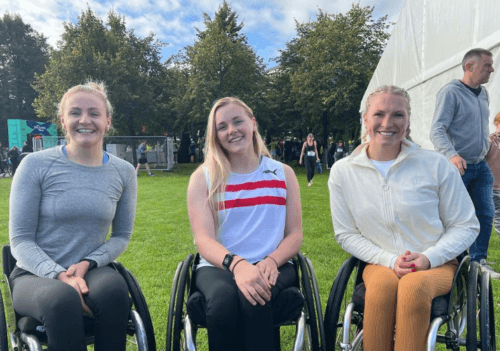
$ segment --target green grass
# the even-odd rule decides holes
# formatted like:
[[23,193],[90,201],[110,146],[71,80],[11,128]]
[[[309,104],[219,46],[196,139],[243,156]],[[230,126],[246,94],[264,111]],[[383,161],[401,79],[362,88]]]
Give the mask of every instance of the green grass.
[[[195,166],[191,165],[178,165],[172,173],[156,172],[157,177],[147,177],[144,171],[138,179],[139,188],[137,212],[133,236],[127,250],[119,259],[137,278],[145,295],[153,320],[158,349],[164,351],[169,298],[174,273],[179,261],[185,258],[186,254],[196,252],[189,224],[186,205],[186,194],[189,177]],[[328,173],[316,174],[313,186],[308,187],[304,168],[294,168],[299,181],[303,214],[303,227],[304,239],[301,251],[311,258],[317,276],[323,307],[323,312],[333,280],[341,263],[349,256],[338,246],[333,237],[333,230],[329,206],[329,195],[327,185]],[[0,179],[0,245],[8,244],[8,203],[11,179]],[[497,261],[493,266],[496,271],[500,271],[500,240],[494,232],[490,242],[489,261]],[[500,307],[496,305],[500,297],[500,283],[494,280],[493,285],[495,297],[495,314],[500,317]],[[496,322],[497,344],[499,344],[500,322]]]

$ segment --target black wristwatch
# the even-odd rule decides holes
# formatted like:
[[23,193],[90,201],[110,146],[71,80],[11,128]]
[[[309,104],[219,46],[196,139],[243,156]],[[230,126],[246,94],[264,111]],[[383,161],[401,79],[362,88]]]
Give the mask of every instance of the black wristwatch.
[[225,270],[230,271],[230,269],[229,269],[235,255],[231,253],[227,254],[226,254],[222,263],[222,267],[223,266]]
[[91,269],[97,268],[97,262],[93,260],[89,259],[84,259],[81,261],[85,261],[89,262],[89,266],[88,271],[93,270]]

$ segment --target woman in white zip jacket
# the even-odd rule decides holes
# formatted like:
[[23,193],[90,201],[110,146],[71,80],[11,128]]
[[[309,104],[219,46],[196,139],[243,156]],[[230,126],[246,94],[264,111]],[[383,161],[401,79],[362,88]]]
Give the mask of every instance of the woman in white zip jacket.
[[336,240],[345,251],[367,263],[362,276],[366,287],[363,350],[425,350],[426,334],[429,326],[431,302],[434,297],[445,294],[450,290],[457,265],[456,257],[470,246],[478,235],[479,227],[473,205],[457,170],[447,159],[437,152],[425,150],[404,138],[409,128],[410,103],[407,91],[393,86],[382,86],[368,96],[363,120],[369,140],[358,147],[352,155],[334,164],[330,174],[329,183],[331,210]]

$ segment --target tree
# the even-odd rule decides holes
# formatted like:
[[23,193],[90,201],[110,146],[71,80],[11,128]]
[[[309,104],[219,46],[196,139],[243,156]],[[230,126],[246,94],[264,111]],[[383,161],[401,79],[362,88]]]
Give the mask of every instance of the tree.
[[257,56],[247,42],[246,35],[242,34],[243,23],[237,24],[237,16],[225,0],[220,6],[213,19],[204,13],[204,23],[207,28],[203,31],[198,30],[197,39],[193,46],[186,47],[184,55],[184,65],[188,67],[189,73],[187,88],[183,102],[189,117],[187,122],[194,123],[203,129],[209,112],[213,104],[217,99],[227,96],[234,96],[241,99],[255,110],[264,109],[260,94],[266,89],[266,78],[264,74],[264,66],[261,59]]
[[289,76],[291,87],[290,99],[294,101],[294,106],[314,126],[322,127],[323,141],[326,142],[330,127],[344,131],[345,139],[349,140],[359,126],[359,116],[357,112],[363,95],[379,60],[389,36],[387,32],[387,15],[376,20],[372,18],[373,7],[363,7],[358,4],[353,4],[351,9],[345,14],[330,15],[320,11],[316,21],[302,24],[297,23],[297,37],[287,44],[287,49],[282,52],[278,61],[284,74]]
[[43,73],[45,64],[48,62],[49,48],[45,37],[37,32],[29,25],[24,23],[19,15],[11,15],[7,12],[0,20],[0,107],[2,112],[0,116],[0,142],[7,145],[7,119],[17,119],[34,120],[36,116],[32,104],[37,94],[32,85],[35,73]]
[[163,44],[155,39],[154,34],[139,39],[132,30],[127,30],[124,19],[113,12],[109,12],[106,24],[89,8],[78,18],[77,24],[65,23],[65,30],[56,50],[52,52],[51,59],[46,72],[38,77],[36,88],[40,94],[35,101],[35,108],[40,117],[57,119],[57,104],[66,90],[72,86],[83,83],[87,80],[103,81],[107,86],[109,100],[114,108],[113,125],[118,134],[137,135],[144,127],[147,133],[157,127],[162,109],[161,88],[160,82],[165,73],[164,68],[160,62],[160,49]]

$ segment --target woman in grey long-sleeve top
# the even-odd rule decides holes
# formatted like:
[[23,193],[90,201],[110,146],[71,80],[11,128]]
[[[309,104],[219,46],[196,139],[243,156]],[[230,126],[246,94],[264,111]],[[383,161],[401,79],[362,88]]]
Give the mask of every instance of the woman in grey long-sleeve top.
[[[69,141],[68,145],[49,149],[31,154],[23,160],[13,180],[10,199],[10,216],[9,229],[12,252],[18,263],[10,276],[13,292],[13,302],[15,310],[22,315],[30,316],[44,323],[48,339],[48,346],[51,351],[64,350],[86,350],[84,330],[84,315],[93,317],[95,321],[95,350],[125,350],[125,343],[129,305],[128,289],[122,277],[107,265],[121,254],[128,244],[132,232],[136,206],[137,184],[134,168],[131,164],[103,151],[103,136],[110,129],[112,109],[103,86],[92,83],[72,87],[63,97],[59,107],[59,118]],[[112,229],[110,238],[106,240],[110,225]]]

